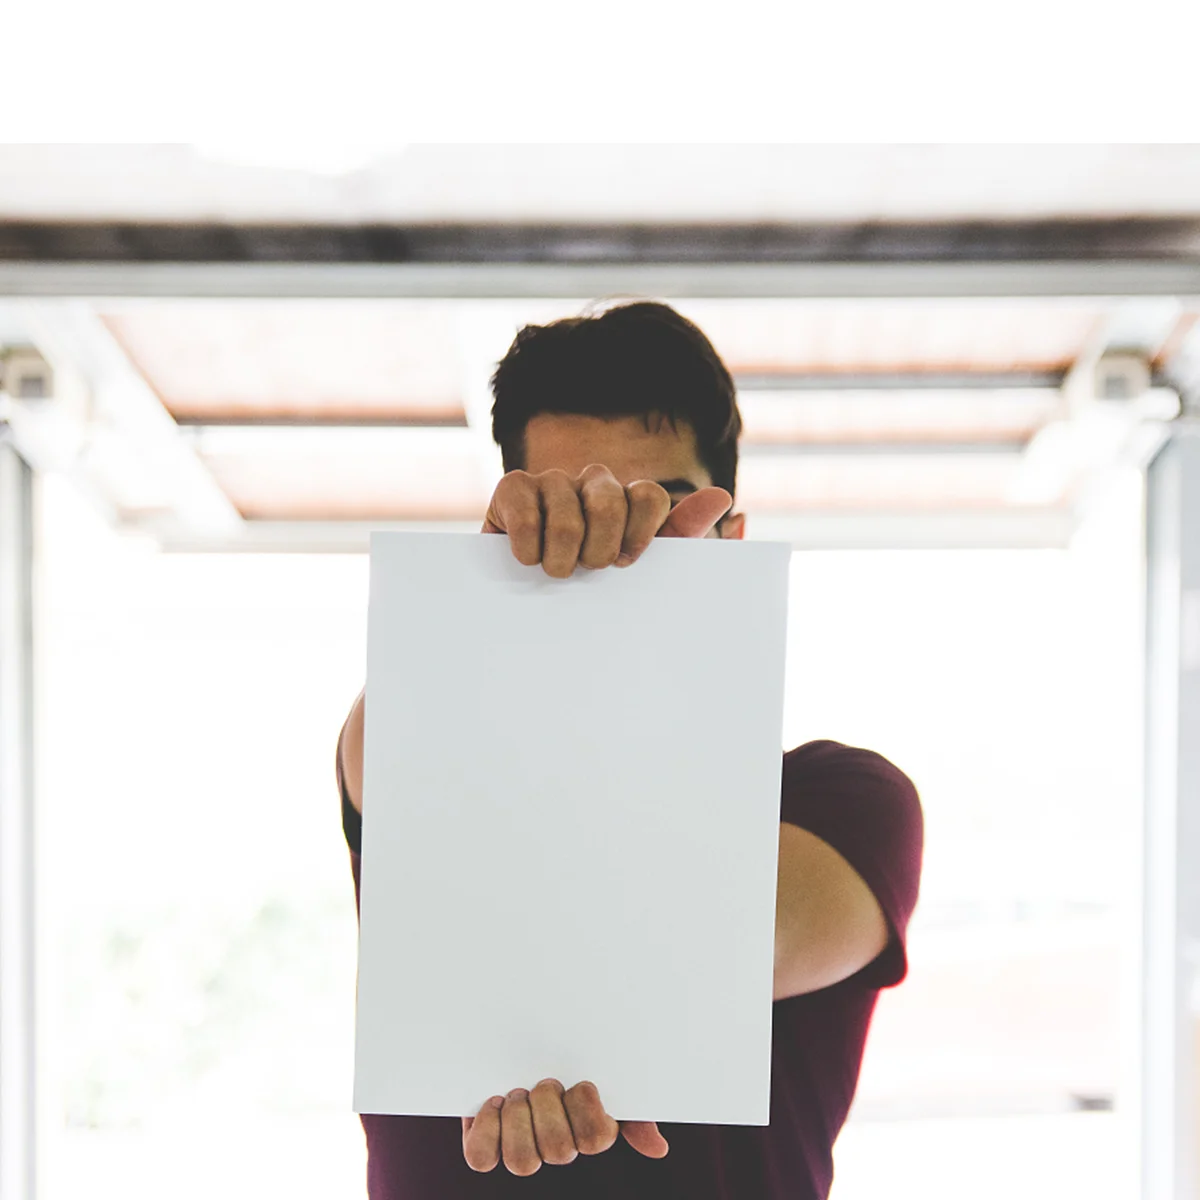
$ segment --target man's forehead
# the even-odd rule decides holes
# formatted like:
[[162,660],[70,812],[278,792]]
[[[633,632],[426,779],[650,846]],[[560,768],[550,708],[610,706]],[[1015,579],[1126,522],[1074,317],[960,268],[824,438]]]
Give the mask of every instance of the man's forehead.
[[604,463],[622,483],[652,477],[672,491],[690,491],[712,483],[699,459],[694,432],[686,421],[671,422],[637,415],[605,418],[573,414],[538,414],[527,424],[524,440],[524,468],[534,474],[557,467],[575,475],[590,463]]

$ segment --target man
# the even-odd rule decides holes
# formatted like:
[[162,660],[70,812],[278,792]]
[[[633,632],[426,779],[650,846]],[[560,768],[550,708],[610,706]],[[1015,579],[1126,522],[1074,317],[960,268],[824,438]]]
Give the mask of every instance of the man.
[[[917,898],[924,825],[917,793],[904,773],[874,752],[816,740],[782,754],[770,1123],[767,1127],[679,1125],[613,1121],[602,1107],[604,1063],[594,1065],[594,1080],[513,1080],[514,1088],[463,1119],[362,1115],[368,1150],[368,1187],[371,1200],[444,1200],[503,1197],[626,1200],[816,1200],[827,1196],[832,1180],[831,1149],[853,1098],[867,1032],[879,989],[898,983],[906,975],[905,930]],[[664,304],[636,303],[521,331],[493,376],[493,430],[506,470],[491,499],[482,532],[507,536],[517,560],[563,580],[578,566],[594,570],[632,567],[654,537],[743,537],[744,515],[732,512],[740,422],[731,377],[703,332]],[[358,696],[338,740],[338,776],[357,895],[361,828],[364,695]],[[488,1021],[488,996],[479,995],[479,1020]],[[497,905],[497,936],[504,936],[503,909]],[[736,637],[737,630],[713,629],[713,637]]]

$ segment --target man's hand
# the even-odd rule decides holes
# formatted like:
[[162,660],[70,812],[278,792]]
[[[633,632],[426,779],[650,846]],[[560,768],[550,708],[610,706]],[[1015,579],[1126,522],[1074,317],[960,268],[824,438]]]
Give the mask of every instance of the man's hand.
[[482,532],[508,534],[515,557],[526,566],[541,563],[546,573],[555,578],[569,578],[577,564],[591,569],[631,565],[656,537],[704,537],[731,507],[733,498],[722,488],[707,486],[687,496],[672,509],[668,491],[652,480],[639,480],[624,487],[605,466],[592,464],[573,479],[559,468],[534,475],[518,470],[505,474],[494,491]]
[[502,1158],[505,1166],[513,1175],[528,1176],[539,1170],[543,1162],[554,1165],[567,1165],[580,1154],[595,1155],[611,1148],[620,1133],[635,1150],[648,1157],[663,1158],[669,1149],[655,1122],[617,1122],[605,1112],[595,1085],[584,1080],[565,1092],[561,1082],[547,1078],[530,1092],[518,1087],[505,1097],[493,1096],[475,1117],[462,1117],[464,1159],[477,1172],[491,1172]]

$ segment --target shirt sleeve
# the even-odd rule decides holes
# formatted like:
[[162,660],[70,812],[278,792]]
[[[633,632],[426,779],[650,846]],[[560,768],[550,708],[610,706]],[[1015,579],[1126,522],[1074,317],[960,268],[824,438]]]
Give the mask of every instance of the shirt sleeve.
[[910,779],[890,761],[875,752],[830,741],[814,741],[784,754],[780,819],[806,830],[832,846],[867,883],[884,913],[890,932],[887,948],[855,977],[865,986],[879,989],[900,983],[907,973],[906,932],[918,898],[923,849],[923,816],[918,793]]

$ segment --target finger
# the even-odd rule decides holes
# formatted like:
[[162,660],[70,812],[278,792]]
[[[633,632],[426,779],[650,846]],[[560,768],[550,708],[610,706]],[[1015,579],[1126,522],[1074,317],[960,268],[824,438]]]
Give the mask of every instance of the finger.
[[652,480],[640,480],[628,485],[628,514],[617,566],[626,566],[635,561],[645,550],[666,520],[670,511],[670,496],[663,487]]
[[542,560],[542,517],[539,502],[539,491],[533,477],[518,469],[505,475],[495,489],[484,521],[483,532],[508,534],[514,556],[524,565],[535,565]]
[[605,466],[593,465],[586,468],[578,478],[579,495],[585,522],[585,535],[579,557],[580,564],[591,569],[599,569],[613,565],[621,550],[627,515],[626,491]]
[[631,1122],[620,1123],[621,1133],[632,1148],[645,1156],[653,1158],[662,1158],[667,1154],[669,1146],[655,1122]]
[[577,489],[564,471],[552,470],[538,476],[543,516],[544,535],[541,560],[544,571],[553,578],[566,578],[571,575],[577,563],[585,532],[585,522]]
[[544,1162],[554,1165],[564,1165],[574,1161],[578,1153],[570,1123],[563,1105],[564,1087],[558,1080],[547,1079],[540,1082],[530,1093],[529,1100],[532,1115],[534,1136],[539,1155]]
[[619,1129],[617,1122],[605,1112],[596,1086],[587,1080],[577,1084],[565,1093],[563,1100],[573,1133],[575,1144],[580,1153],[587,1155],[598,1154],[610,1148],[615,1142]]
[[500,1158],[501,1107],[504,1102],[504,1097],[494,1096],[484,1105],[477,1116],[463,1118],[463,1147],[464,1159],[473,1171],[487,1172],[495,1168]]
[[732,497],[724,488],[707,487],[687,496],[674,507],[658,532],[659,537],[686,537],[693,538],[704,537],[732,507]]
[[543,1165],[535,1141],[527,1091],[521,1087],[508,1093],[501,1111],[501,1147],[503,1160],[507,1169],[514,1175],[525,1176],[534,1174]]

